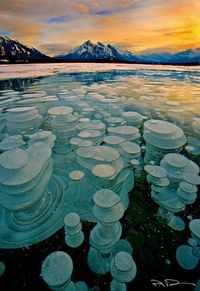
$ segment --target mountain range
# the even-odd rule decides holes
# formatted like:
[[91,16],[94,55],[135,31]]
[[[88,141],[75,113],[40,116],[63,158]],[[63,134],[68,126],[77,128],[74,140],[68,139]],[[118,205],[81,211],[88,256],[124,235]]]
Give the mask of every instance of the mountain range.
[[45,62],[113,62],[130,63],[163,64],[172,64],[195,65],[200,65],[200,48],[194,49],[185,50],[178,53],[159,52],[155,53],[139,54],[135,54],[129,51],[122,51],[109,44],[105,45],[99,41],[96,45],[89,40],[84,43],[68,53],[63,55],[59,55],[52,57],[47,56],[36,49],[35,48],[31,48],[17,41],[4,36],[0,36],[0,63],[22,63]]
[[166,52],[162,53],[156,53],[141,55],[138,57],[142,60],[146,62],[170,64],[199,64],[200,62],[200,48],[196,48],[198,49],[191,49],[179,52],[174,54]]

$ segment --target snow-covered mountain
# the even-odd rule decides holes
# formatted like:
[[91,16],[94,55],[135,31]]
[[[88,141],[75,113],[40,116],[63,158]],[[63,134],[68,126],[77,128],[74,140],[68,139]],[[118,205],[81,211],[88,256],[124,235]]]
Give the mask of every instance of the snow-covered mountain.
[[162,53],[153,53],[138,55],[138,57],[139,57],[141,61],[149,63],[168,63],[172,57],[173,55],[173,54],[165,52],[160,52]]
[[0,35],[0,62],[16,63],[27,62],[46,62],[51,60],[51,58],[43,54],[34,48],[31,48],[27,46],[22,44],[19,42],[15,40],[11,40],[11,39],[5,36]]
[[103,61],[108,62],[112,61],[129,62],[137,63],[168,64],[198,64],[200,61],[200,48],[198,49],[183,51],[175,54],[166,52],[151,53],[136,55],[129,51],[122,51],[109,44],[105,45],[99,41],[96,45],[89,40],[81,45],[75,48],[75,49],[64,55],[55,56],[56,59],[62,61],[81,61],[85,62],[96,61]]
[[178,53],[174,54],[165,52],[161,53],[155,53],[140,55],[138,55],[139,59],[143,62],[155,63],[168,64],[196,64],[200,63],[200,48],[196,48],[198,49],[193,49],[182,51]]
[[200,48],[196,48],[198,49],[191,49],[180,52],[174,55],[171,60],[172,63],[191,63],[200,62]]
[[105,45],[99,41],[96,45],[89,40],[77,47],[76,48],[65,55],[56,56],[56,59],[60,60],[81,61],[123,61],[136,62],[140,61],[138,59],[133,53],[129,52],[122,52],[118,50],[113,46],[109,44]]

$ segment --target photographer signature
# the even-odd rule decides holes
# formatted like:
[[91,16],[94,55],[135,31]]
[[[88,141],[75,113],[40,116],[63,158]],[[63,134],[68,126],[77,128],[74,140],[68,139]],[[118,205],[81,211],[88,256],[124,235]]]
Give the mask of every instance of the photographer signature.
[[151,279],[152,286],[157,287],[171,287],[181,285],[185,285],[193,287],[197,285],[196,284],[187,282],[179,282],[178,280],[174,279],[166,279],[163,281],[162,281],[155,279]]

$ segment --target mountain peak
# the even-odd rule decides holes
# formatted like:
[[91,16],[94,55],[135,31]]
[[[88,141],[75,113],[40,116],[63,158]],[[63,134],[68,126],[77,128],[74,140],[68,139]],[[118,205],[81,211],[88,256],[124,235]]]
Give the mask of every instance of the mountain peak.
[[94,45],[91,40],[88,40],[84,42],[83,45]]
[[88,40],[81,45],[77,47],[66,55],[62,56],[58,56],[57,58],[63,60],[84,61],[123,61],[136,62],[137,58],[131,53],[127,54],[117,50],[114,46],[110,45],[111,44],[106,45],[101,42],[97,42],[95,45],[91,40]]
[[108,44],[107,46],[108,48],[112,48],[114,47],[110,44]]
[[97,42],[97,45],[100,46],[105,47],[105,45],[101,42]]

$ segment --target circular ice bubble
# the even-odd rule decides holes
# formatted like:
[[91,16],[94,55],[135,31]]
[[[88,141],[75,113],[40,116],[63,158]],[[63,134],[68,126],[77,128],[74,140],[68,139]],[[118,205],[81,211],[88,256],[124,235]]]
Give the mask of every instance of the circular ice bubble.
[[139,166],[140,162],[136,159],[133,159],[130,161],[131,165],[136,167]]
[[104,223],[112,223],[116,222],[123,216],[124,212],[124,208],[121,202],[119,201],[121,201],[120,197],[113,192],[113,191],[107,189],[103,189],[96,192],[93,197],[93,200],[95,204],[93,208],[93,213],[96,218],[100,221]]
[[92,170],[92,174],[100,178],[109,178],[115,175],[116,172],[114,168],[110,165],[104,164],[99,164],[101,165],[96,165]]
[[112,135],[111,136],[107,136],[103,139],[105,143],[112,145],[117,145],[122,143],[125,142],[125,139],[121,137]]
[[170,153],[170,154],[165,155],[164,159],[167,163],[169,165],[173,167],[179,168],[183,168],[185,167],[189,164],[189,160],[184,156],[179,154],[174,153]]
[[79,122],[83,123],[87,123],[91,121],[90,120],[89,118],[81,118],[80,117]]
[[116,124],[121,124],[123,121],[123,119],[119,117],[110,117],[106,119],[106,122],[110,124],[113,124],[111,123]]
[[119,203],[120,201],[120,197],[116,195],[113,191],[107,189],[103,189],[98,191],[94,194],[93,199],[94,203],[98,206],[102,208],[109,208],[113,207]]
[[199,258],[193,255],[192,248],[191,246],[183,245],[181,246],[179,246],[176,251],[176,259],[179,265],[183,268],[187,270],[191,270],[195,268],[197,265],[199,261]]
[[183,180],[188,183],[194,185],[199,185],[200,183],[200,176],[190,173],[187,173],[187,172],[183,174]]
[[122,143],[121,142],[120,146],[125,152],[133,155],[138,154],[139,154],[141,150],[139,146],[135,143],[129,142],[130,141],[126,141]]
[[61,286],[67,283],[67,282],[70,278],[73,270],[73,263],[69,255],[66,253],[62,251],[56,251],[47,256],[42,265],[41,273],[42,277],[47,284],[52,287]]
[[137,268],[135,263],[133,259],[129,253],[122,251],[118,253],[117,253],[111,262],[111,273],[114,278],[118,281],[121,282],[128,282],[132,281],[135,277],[136,276]]
[[188,244],[193,247],[197,246],[197,241],[195,239],[191,238],[188,239]]
[[186,146],[185,147],[186,151],[191,152],[195,150],[195,147],[190,145]]
[[167,171],[163,168],[159,166],[156,166],[146,165],[144,168],[145,171],[149,174],[156,178],[160,178],[158,179],[165,178],[167,175]]
[[16,113],[25,113],[33,110],[37,108],[35,107],[15,107],[17,108],[13,108],[7,109],[7,112]]
[[72,180],[76,181],[80,180],[85,176],[84,172],[76,170],[74,171],[73,171],[69,174],[69,178]]
[[77,135],[81,138],[93,138],[101,136],[101,132],[98,130],[83,130]]
[[187,219],[191,221],[193,218],[193,216],[191,215],[187,215]]
[[180,183],[179,186],[184,192],[191,193],[195,193],[197,192],[197,188],[196,186],[189,183],[183,181],[183,182]]
[[80,218],[78,214],[73,212],[69,213],[64,217],[64,222],[65,226],[72,228],[73,228],[80,224]]
[[182,218],[179,217],[175,215],[172,215],[171,218],[167,224],[169,226],[173,229],[177,231],[183,231],[185,228],[185,223]]
[[73,112],[73,108],[72,107],[64,106],[59,106],[51,108],[48,111],[49,114],[52,115],[58,116],[63,115],[67,115]]
[[161,136],[170,136],[174,134],[179,128],[175,125],[166,121],[160,120],[154,120],[153,119],[146,121],[144,124],[144,130],[147,130],[152,133]]
[[74,146],[78,146],[81,141],[81,139],[76,137],[74,137],[69,140],[70,144]]
[[130,118],[134,118],[138,119],[138,118],[142,117],[138,112],[130,111],[126,111],[122,113],[121,116]]
[[189,228],[193,235],[199,239],[200,239],[200,219],[192,219],[194,220],[190,221],[189,226]]
[[112,133],[121,134],[125,136],[128,135],[134,136],[139,133],[139,131],[136,127],[130,126],[126,126],[126,125],[124,126],[110,127],[107,129],[109,133]]
[[9,136],[4,138],[0,143],[0,148],[2,151],[6,151],[14,149],[21,147],[24,143],[21,135],[12,135],[14,136]]
[[50,136],[52,135],[51,131],[39,131],[41,132],[37,132],[29,136],[31,139],[37,140],[37,139],[41,141],[44,140],[45,140]]
[[78,147],[89,147],[93,146],[93,142],[89,140],[81,140],[78,145]]
[[11,170],[16,170],[24,167],[28,164],[29,158],[25,151],[21,149],[15,149],[4,152],[0,156],[0,166],[1,166],[6,169]]
[[92,146],[94,147],[83,148],[79,148],[76,153],[77,153],[78,156],[82,158],[92,159],[106,162],[112,162],[117,160],[120,156],[119,152],[112,148],[107,146]]
[[124,253],[120,252],[115,256],[114,263],[116,268],[117,266],[117,269],[123,272],[128,272],[132,267],[132,258],[128,253],[122,252]]

